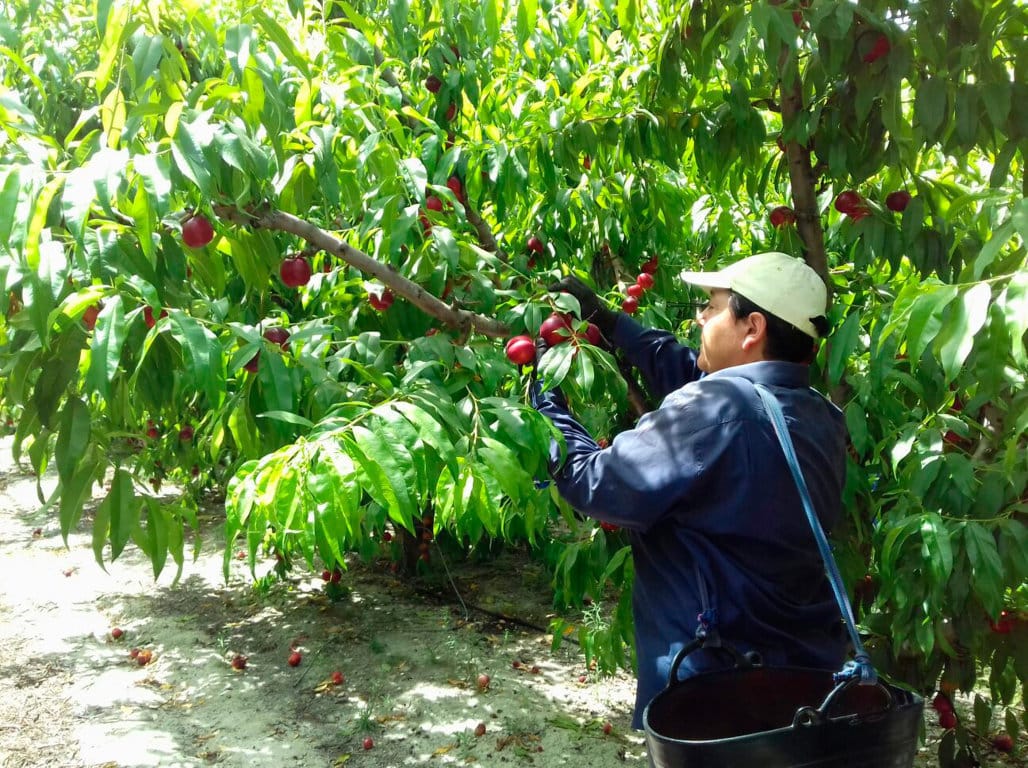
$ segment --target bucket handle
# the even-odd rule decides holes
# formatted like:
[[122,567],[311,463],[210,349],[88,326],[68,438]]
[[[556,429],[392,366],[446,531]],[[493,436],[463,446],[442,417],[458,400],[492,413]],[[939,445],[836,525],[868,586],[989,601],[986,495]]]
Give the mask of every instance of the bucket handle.
[[[830,708],[848,687],[860,684],[858,678],[849,678],[838,683],[827,695],[820,706],[816,708],[808,706],[801,707],[796,711],[792,724],[794,728],[802,726],[814,726],[823,724],[828,718]],[[886,695],[886,707],[881,711],[886,712],[895,707],[895,701],[891,692],[882,682],[874,684]]]
[[742,654],[730,645],[719,642],[713,643],[702,637],[696,638],[679,650],[672,662],[669,673],[668,688],[685,681],[678,679],[678,671],[681,664],[688,655],[701,648],[706,647],[726,652],[732,658],[735,668],[748,668],[761,665],[760,655],[754,652]]

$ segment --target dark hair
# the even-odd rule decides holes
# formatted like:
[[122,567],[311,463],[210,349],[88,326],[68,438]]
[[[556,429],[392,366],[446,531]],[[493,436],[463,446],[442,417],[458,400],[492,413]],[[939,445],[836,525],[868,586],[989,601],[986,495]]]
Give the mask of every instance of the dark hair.
[[[765,316],[767,323],[767,341],[765,349],[766,357],[773,360],[809,364],[815,356],[819,342],[783,319],[770,313],[743,296],[732,291],[729,297],[729,306],[736,319],[743,319],[756,312]],[[827,318],[823,315],[810,319],[820,337],[826,335],[829,328]]]

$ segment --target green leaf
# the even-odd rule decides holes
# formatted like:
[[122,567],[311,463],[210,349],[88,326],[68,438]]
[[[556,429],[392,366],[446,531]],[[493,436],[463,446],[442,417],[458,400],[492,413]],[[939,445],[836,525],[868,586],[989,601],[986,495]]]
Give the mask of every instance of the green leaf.
[[927,79],[922,83],[916,94],[914,108],[915,115],[927,137],[932,140],[936,138],[946,115],[947,87],[945,79],[937,77]]
[[409,491],[415,472],[409,455],[401,446],[391,445],[364,427],[354,426],[344,438],[344,446],[348,453],[360,466],[372,484],[366,489],[387,512],[391,519],[409,530],[413,530],[413,520],[418,511]]
[[31,272],[38,272],[40,265],[40,248],[50,208],[54,198],[63,185],[66,177],[62,175],[57,175],[46,184],[35,201],[29,219],[25,245],[25,252],[26,262]]
[[563,343],[546,350],[538,363],[537,374],[541,380],[544,392],[560,386],[570,371],[576,349],[571,343]]
[[965,524],[963,535],[968,561],[971,567],[972,587],[991,617],[998,615],[1003,606],[1003,581],[1002,562],[997,549],[995,540],[991,532],[979,523],[972,521]]
[[289,411],[274,410],[256,414],[256,418],[260,419],[263,418],[302,426],[309,429],[315,426],[309,419]]
[[932,576],[936,589],[944,588],[953,570],[953,553],[951,543],[950,533],[941,517],[937,513],[927,512],[921,523],[921,555]]
[[66,401],[62,412],[57,440],[55,446],[55,456],[59,479],[65,484],[71,477],[84,455],[89,442],[91,421],[89,409],[81,399],[71,395]]
[[926,292],[919,296],[912,306],[906,332],[906,337],[909,360],[918,361],[925,350],[935,338],[943,324],[943,316],[946,306],[957,297],[958,289],[950,284],[941,286],[925,286]]
[[973,265],[973,275],[976,280],[981,278],[984,271],[994,262],[1000,251],[1013,235],[1014,231],[1013,221],[1009,221],[994,231],[992,235],[982,248]]
[[147,537],[149,552],[155,579],[159,577],[166,563],[168,551],[168,529],[170,525],[182,525],[181,520],[169,521],[169,517],[156,500],[147,496],[145,503],[147,510],[145,533]]
[[96,392],[106,400],[109,395],[110,385],[119,369],[122,348],[128,334],[128,329],[121,297],[117,294],[106,301],[97,318],[91,347],[90,364],[85,379],[84,385],[86,389]]
[[202,195],[210,197],[213,190],[213,181],[210,163],[205,155],[205,150],[214,140],[214,130],[207,120],[209,113],[197,113],[191,121],[180,120],[172,139],[171,149],[174,160],[181,173],[194,183]]
[[861,316],[858,311],[852,311],[840,327],[833,333],[829,342],[828,377],[831,385],[835,385],[841,380],[846,368],[846,364],[859,341]]
[[225,393],[225,368],[222,356],[222,349],[214,334],[190,316],[178,309],[172,307],[168,312],[172,323],[171,327],[172,333],[185,352],[187,365],[185,373],[189,380],[205,393],[211,407],[220,406]]
[[991,298],[991,287],[985,283],[979,283],[966,291],[950,313],[936,340],[937,352],[948,382],[954,380],[960,371],[974,345],[975,337],[986,321]]
[[58,489],[60,494],[59,517],[62,536],[66,546],[69,533],[77,525],[82,513],[83,506],[91,497],[92,485],[99,465],[94,457],[88,456],[76,473],[65,481],[61,482]]

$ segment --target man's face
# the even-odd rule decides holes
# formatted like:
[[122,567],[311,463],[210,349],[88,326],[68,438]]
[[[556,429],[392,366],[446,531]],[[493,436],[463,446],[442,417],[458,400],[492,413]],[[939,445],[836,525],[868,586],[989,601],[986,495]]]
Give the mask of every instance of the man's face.
[[746,340],[751,333],[752,329],[747,319],[736,319],[729,306],[730,291],[723,289],[711,289],[709,303],[697,314],[697,320],[702,329],[700,351],[697,364],[699,368],[709,374],[730,367],[751,361]]

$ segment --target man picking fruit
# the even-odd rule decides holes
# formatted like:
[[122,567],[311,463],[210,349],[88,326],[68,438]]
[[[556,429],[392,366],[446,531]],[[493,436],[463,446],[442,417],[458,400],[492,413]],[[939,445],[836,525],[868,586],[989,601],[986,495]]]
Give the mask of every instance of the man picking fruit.
[[[670,333],[645,328],[627,315],[609,310],[583,282],[571,276],[554,286],[577,297],[583,312],[641,373],[651,393],[663,402],[603,450],[570,413],[560,390],[542,391],[538,381],[531,389],[532,405],[552,420],[565,436],[567,455],[562,462],[556,442],[551,449],[550,470],[560,494],[579,512],[628,531],[635,568],[633,598],[638,674],[634,727],[641,728],[644,707],[667,684],[670,666],[677,652],[696,635],[701,615],[726,643],[743,652],[758,651],[765,663],[838,669],[847,650],[843,626],[792,476],[754,384],[763,383],[781,402],[804,476],[823,526],[828,530],[840,518],[847,433],[841,411],[809,386],[809,361],[827,330],[825,285],[817,273],[799,259],[773,252],[754,255],[713,273],[685,272],[681,279],[704,290],[710,298],[696,316],[702,331],[699,351],[679,344]],[[723,653],[706,648],[689,654],[679,671],[682,677],[729,663]]]

